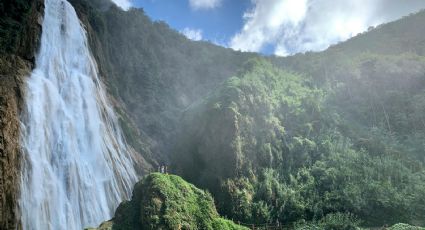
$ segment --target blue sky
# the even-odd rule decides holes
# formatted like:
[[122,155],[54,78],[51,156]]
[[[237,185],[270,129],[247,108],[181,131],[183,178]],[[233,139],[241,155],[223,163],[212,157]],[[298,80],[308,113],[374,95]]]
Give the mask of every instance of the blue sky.
[[221,44],[227,44],[227,43],[236,31],[237,32],[243,25],[243,21],[242,17],[244,13],[252,4],[249,0],[239,0],[223,1],[217,8],[211,9],[195,9],[191,7],[188,1],[182,0],[138,0],[134,2],[134,6],[144,8],[145,13],[155,20],[161,20],[166,22],[173,28],[179,31],[183,31],[185,29],[198,30],[202,31],[202,39]]
[[374,26],[401,18],[401,17],[425,8],[425,0],[111,0],[124,9],[132,7],[142,8],[154,20],[162,20],[192,40],[206,40],[223,46],[232,48],[236,50],[258,52],[283,56],[291,55],[295,53],[310,51],[322,51],[331,45],[348,39],[367,30],[370,26]]

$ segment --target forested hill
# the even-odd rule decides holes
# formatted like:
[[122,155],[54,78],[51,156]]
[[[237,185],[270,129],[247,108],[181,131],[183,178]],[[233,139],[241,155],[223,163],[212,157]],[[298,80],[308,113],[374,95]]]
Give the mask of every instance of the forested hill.
[[425,214],[425,148],[425,59],[424,55],[425,45],[425,11],[381,26],[322,52],[302,54],[284,58],[237,52],[204,42],[192,42],[162,22],[152,22],[141,9],[125,12],[112,5],[104,5],[102,1],[71,0],[87,28],[92,49],[109,90],[116,100],[116,106],[121,112],[122,124],[128,141],[154,165],[166,162],[171,165],[171,170],[198,186],[211,192],[220,214],[245,223],[280,223],[290,225],[314,225],[320,222],[340,222],[370,226],[381,226],[398,222],[422,225]]
[[301,220],[316,221],[334,213],[350,213],[356,215],[365,226],[381,226],[401,221],[421,225],[425,212],[424,188],[425,134],[424,116],[425,108],[425,84],[424,31],[425,11],[392,23],[386,24],[322,52],[301,54],[285,58],[274,57],[252,60],[245,65],[237,75],[224,82],[221,87],[189,108],[184,114],[173,162],[179,173],[194,183],[210,190],[215,196],[221,213],[236,219],[259,223],[279,221],[285,223],[293,223]]

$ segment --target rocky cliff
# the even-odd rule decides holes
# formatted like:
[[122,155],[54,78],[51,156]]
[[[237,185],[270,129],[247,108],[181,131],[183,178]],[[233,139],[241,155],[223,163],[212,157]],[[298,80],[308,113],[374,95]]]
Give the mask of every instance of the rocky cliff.
[[0,46],[0,229],[19,229],[17,207],[17,199],[19,195],[19,173],[21,158],[19,140],[19,112],[21,108],[24,91],[22,84],[26,76],[28,76],[34,65],[34,58],[38,45],[41,32],[41,26],[43,7],[43,0],[38,0],[34,1],[30,0],[5,0],[0,3],[0,13],[2,16],[0,23],[0,35],[1,33]]
[[21,96],[22,92],[21,88],[22,78],[30,72],[31,68],[31,64],[15,56],[3,58],[0,61],[1,68],[0,77],[0,163],[0,229],[13,229],[16,225],[16,207],[18,195],[19,181],[20,156],[19,139],[19,109],[21,102]]
[[[135,126],[122,125],[128,141],[147,158],[153,159],[152,164],[160,163],[167,164],[168,157],[173,150],[172,146],[175,132],[179,124],[179,119],[184,110],[195,101],[209,93],[224,80],[234,75],[243,63],[257,54],[237,52],[205,42],[194,42],[188,39],[162,22],[153,22],[142,9],[132,9],[128,11],[124,11],[114,5],[107,4],[107,1],[70,0],[87,29],[90,45],[110,94],[116,98]],[[136,133],[141,135],[130,135]]]

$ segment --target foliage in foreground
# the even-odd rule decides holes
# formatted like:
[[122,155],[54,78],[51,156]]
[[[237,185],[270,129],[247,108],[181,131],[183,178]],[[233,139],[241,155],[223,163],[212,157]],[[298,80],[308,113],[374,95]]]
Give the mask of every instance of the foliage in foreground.
[[309,223],[306,223],[302,221],[295,224],[295,225],[294,229],[299,230],[318,230],[322,229],[331,230],[355,230],[359,229],[360,221],[353,215],[349,213],[333,213],[327,215],[323,218],[321,220]]
[[407,225],[409,224],[398,223],[400,224],[396,224],[388,228],[388,230],[425,230],[425,228],[415,226]]
[[115,214],[113,228],[115,230],[148,229],[190,229],[243,230],[247,228],[235,224],[231,221],[220,218],[215,208],[213,200],[210,194],[205,192],[186,182],[178,176],[155,173],[148,176],[134,186],[133,196],[131,201],[123,202],[118,208]]

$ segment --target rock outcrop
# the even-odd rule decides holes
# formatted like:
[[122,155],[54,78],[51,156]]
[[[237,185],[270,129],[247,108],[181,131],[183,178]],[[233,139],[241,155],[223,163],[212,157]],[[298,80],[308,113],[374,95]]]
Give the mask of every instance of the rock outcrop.
[[118,230],[145,229],[191,229],[244,230],[248,228],[237,225],[231,221],[221,218],[217,212],[212,198],[210,194],[199,189],[193,185],[188,183],[178,176],[155,173],[149,175],[135,185],[131,201],[126,201],[120,204],[116,211],[115,216],[112,221],[104,222],[97,230],[110,229]]
[[1,72],[0,73],[0,175],[0,229],[13,229],[16,225],[16,207],[18,195],[19,181],[20,156],[19,139],[19,110],[22,92],[21,87],[22,77],[28,74],[31,69],[30,64],[15,56],[0,59]]
[[21,109],[24,90],[23,86],[24,78],[29,75],[34,65],[34,59],[40,39],[43,8],[43,0],[38,0],[34,1],[28,0],[19,1],[9,0],[5,0],[0,10],[2,17],[1,29],[2,35],[0,50],[0,230],[13,229],[20,229],[18,208],[17,208],[19,193],[20,169],[21,158],[19,140],[19,114]]

